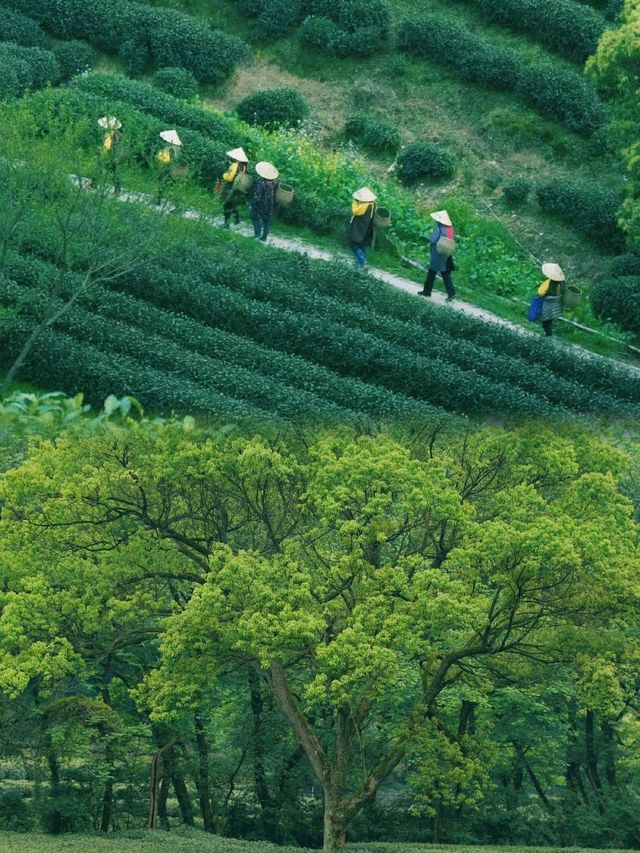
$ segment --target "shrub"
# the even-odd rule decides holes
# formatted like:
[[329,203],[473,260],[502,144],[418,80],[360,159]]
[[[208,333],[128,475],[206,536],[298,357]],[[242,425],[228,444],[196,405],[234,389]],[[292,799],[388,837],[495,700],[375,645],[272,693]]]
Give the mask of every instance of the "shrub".
[[66,81],[78,74],[91,69],[95,63],[96,58],[96,54],[93,48],[85,42],[76,40],[72,40],[64,42],[59,42],[51,49],[59,64],[61,80]]
[[600,248],[605,251],[618,252],[624,245],[624,235],[617,225],[616,214],[622,202],[621,197],[615,192],[598,185],[564,179],[555,179],[539,186],[536,191],[537,200],[542,210],[569,223],[587,237],[597,240]]
[[271,129],[278,127],[297,126],[309,113],[307,102],[297,90],[287,87],[276,89],[258,91],[246,97],[237,105],[236,110],[241,119],[252,125],[258,125]]
[[338,56],[357,55],[367,56],[372,55],[385,47],[389,40],[393,19],[392,10],[388,0],[370,0],[364,5],[357,0],[320,0],[312,5],[314,15],[306,18],[299,34],[304,41]]
[[610,272],[611,277],[640,276],[640,255],[633,252],[627,252],[613,259]]
[[142,74],[151,62],[151,55],[149,46],[145,39],[134,35],[123,40],[119,48],[119,56],[128,75],[136,76]]
[[592,286],[590,293],[591,304],[595,315],[604,320],[610,320],[617,323],[624,329],[636,333],[640,333],[640,274],[635,275],[627,275],[610,279],[606,279]]
[[417,142],[406,146],[400,152],[397,162],[397,171],[400,178],[406,182],[411,182],[425,178],[442,178],[451,175],[455,167],[454,159],[445,146],[432,143]]
[[599,39],[605,28],[605,21],[602,15],[589,6],[570,0],[501,0],[500,4],[492,0],[474,0],[489,19],[517,30],[533,34],[538,40],[551,49],[582,63],[595,51]]
[[46,36],[40,25],[34,20],[14,10],[0,6],[0,42],[12,42],[19,45],[34,47],[44,47],[46,43]]
[[525,63],[517,51],[496,46],[479,38],[471,31],[447,21],[441,21],[436,15],[422,15],[418,18],[405,19],[399,29],[399,46],[412,53],[431,60],[436,59],[455,68],[461,78],[497,89],[508,90],[519,94],[542,114],[556,120],[560,119],[568,128],[589,136],[606,122],[608,113],[592,86],[580,73],[560,68],[550,63]]
[[383,152],[394,153],[400,143],[400,136],[398,131],[395,127],[384,120],[362,113],[357,113],[347,120],[345,127],[345,135],[361,146],[375,152]]
[[266,0],[258,12],[256,25],[258,37],[266,39],[276,39],[286,34],[302,21],[306,5],[304,0]]
[[510,204],[517,205],[523,204],[527,199],[531,189],[531,185],[529,181],[523,178],[516,178],[507,182],[503,187],[503,194],[505,198]]
[[2,77],[4,93],[10,97],[18,97],[31,89],[37,89],[45,87],[49,83],[56,84],[60,78],[60,67],[54,55],[49,51],[34,47],[25,47],[10,43],[2,43],[0,47],[0,77]]
[[62,39],[83,39],[102,50],[120,54],[126,67],[131,73],[145,68],[148,61],[152,60],[156,66],[179,66],[191,70],[198,80],[217,82],[248,54],[248,47],[241,39],[223,32],[213,30],[202,20],[172,9],[158,8],[124,0],[15,0],[5,0],[8,6],[30,14],[54,35]]
[[197,95],[198,87],[196,79],[192,73],[185,68],[175,67],[166,67],[159,70],[153,75],[152,82],[155,86],[165,92],[178,98],[188,99],[192,99]]

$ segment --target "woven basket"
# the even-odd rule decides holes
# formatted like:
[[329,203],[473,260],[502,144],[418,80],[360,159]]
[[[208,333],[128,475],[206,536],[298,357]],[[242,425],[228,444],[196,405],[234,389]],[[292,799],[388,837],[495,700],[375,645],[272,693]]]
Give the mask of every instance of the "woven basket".
[[285,184],[279,184],[278,188],[276,191],[275,199],[279,204],[286,205],[290,204],[293,200],[294,192],[293,188],[289,185]]
[[567,309],[573,309],[580,303],[582,296],[582,291],[578,288],[569,284],[564,290],[563,299],[563,306]]
[[374,218],[374,226],[380,228],[387,228],[391,226],[391,220],[390,211],[385,208],[377,208]]

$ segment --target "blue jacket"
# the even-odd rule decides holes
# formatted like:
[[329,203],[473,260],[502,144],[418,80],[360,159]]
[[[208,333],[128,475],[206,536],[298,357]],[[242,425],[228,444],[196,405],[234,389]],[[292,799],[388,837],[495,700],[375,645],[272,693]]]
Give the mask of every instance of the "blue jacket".
[[446,227],[439,223],[438,222],[429,238],[431,249],[429,269],[441,273],[446,271],[448,258],[437,253],[435,246],[440,236],[447,236]]

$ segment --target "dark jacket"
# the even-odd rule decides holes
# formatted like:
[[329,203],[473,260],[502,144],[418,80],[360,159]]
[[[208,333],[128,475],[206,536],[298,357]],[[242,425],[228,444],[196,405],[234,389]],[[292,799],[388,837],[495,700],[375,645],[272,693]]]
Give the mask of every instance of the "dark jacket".
[[445,226],[440,223],[436,223],[436,226],[429,239],[431,249],[429,269],[442,273],[453,267],[451,259],[441,255],[436,250],[436,244],[441,236],[449,237],[454,240],[454,231],[452,226]]
[[254,186],[251,202],[251,211],[253,216],[265,219],[269,219],[275,214],[275,195],[279,185],[277,180],[268,180],[258,176]]

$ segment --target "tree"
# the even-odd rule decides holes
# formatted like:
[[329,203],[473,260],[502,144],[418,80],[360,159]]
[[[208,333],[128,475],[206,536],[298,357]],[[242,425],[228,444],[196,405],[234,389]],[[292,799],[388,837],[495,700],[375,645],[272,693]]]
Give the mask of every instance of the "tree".
[[[137,694],[158,721],[178,719],[210,701],[212,684],[227,673],[248,668],[271,693],[324,791],[324,850],[333,853],[344,845],[348,826],[395,770],[409,761],[419,797],[427,804],[474,802],[487,780],[482,741],[471,735],[468,724],[451,727],[450,705],[492,690],[497,672],[519,684],[534,665],[550,670],[568,657],[580,666],[579,652],[632,615],[638,604],[633,571],[639,556],[631,503],[618,490],[628,456],[582,432],[524,429],[509,433],[488,430],[439,440],[436,433],[420,448],[384,435],[356,435],[345,429],[296,436],[232,437],[143,422],[134,427],[40,447],[29,464],[6,474],[0,497],[5,504],[2,537],[23,619],[0,619],[3,683],[19,692],[45,661],[47,673],[85,666],[57,614],[82,606],[91,608],[90,630],[108,618],[107,638],[150,628],[164,630],[160,661]],[[40,610],[47,619],[18,654],[12,632]],[[119,603],[101,611],[96,586]],[[63,573],[52,587],[52,554]]]
[[615,143],[621,154],[629,175],[626,198],[620,214],[621,225],[628,234],[631,245],[640,247],[640,143],[638,139],[637,117],[640,112],[640,0],[626,0],[615,28],[606,30],[601,38],[595,55],[587,62],[587,71],[613,104],[614,118],[611,129]]

